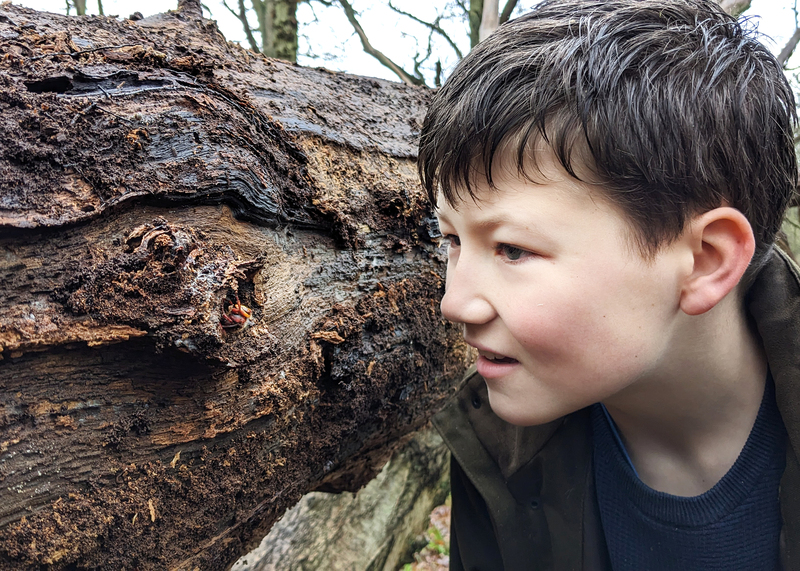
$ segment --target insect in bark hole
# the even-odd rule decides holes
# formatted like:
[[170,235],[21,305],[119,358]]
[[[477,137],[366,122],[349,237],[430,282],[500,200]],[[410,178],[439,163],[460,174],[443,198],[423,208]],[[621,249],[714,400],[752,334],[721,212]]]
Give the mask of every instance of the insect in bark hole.
[[228,329],[244,327],[252,315],[252,310],[246,306],[242,305],[237,295],[235,303],[227,298],[224,302],[225,307],[220,319],[220,325],[224,328]]

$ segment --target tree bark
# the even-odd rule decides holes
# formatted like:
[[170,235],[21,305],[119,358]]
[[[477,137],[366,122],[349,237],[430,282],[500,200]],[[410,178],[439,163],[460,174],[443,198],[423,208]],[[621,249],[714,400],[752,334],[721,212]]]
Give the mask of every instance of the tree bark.
[[424,425],[449,394],[472,356],[454,327],[442,320],[437,307],[443,284],[443,253],[436,244],[438,231],[415,175],[415,141],[429,93],[424,89],[304,68],[258,56],[225,42],[213,23],[194,17],[186,10],[136,21],[70,18],[0,5],[0,282],[0,568],[224,569],[260,540],[273,523],[307,491],[356,491],[375,475],[404,435]]
[[718,0],[718,2],[722,8],[724,10],[728,13],[737,18],[744,12],[750,8],[751,0]]
[[480,42],[480,30],[483,13],[483,6],[484,0],[470,0],[468,16],[470,31],[470,47],[473,48]]
[[479,30],[479,41],[483,41],[487,37],[496,30],[500,23],[499,4],[499,0],[483,0],[482,15]]
[[[258,28],[261,38],[261,51],[265,56],[281,59],[292,62],[296,62],[298,45],[298,23],[296,18],[297,0],[252,0],[252,4],[258,20]],[[240,3],[240,10],[238,14],[234,12],[241,21],[246,33],[251,35],[247,37],[253,45],[252,36],[243,3]]]
[[292,62],[296,62],[297,58],[298,42],[298,24],[296,16],[297,4],[296,0],[276,0],[274,6],[275,13],[274,22],[274,40],[273,44],[274,54],[267,53],[268,56],[286,60]]

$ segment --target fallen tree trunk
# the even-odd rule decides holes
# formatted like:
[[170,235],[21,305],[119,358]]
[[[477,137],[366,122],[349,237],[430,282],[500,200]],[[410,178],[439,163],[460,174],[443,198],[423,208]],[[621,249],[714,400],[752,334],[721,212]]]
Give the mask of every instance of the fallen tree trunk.
[[424,424],[450,391],[471,357],[455,329],[441,318],[437,307],[443,284],[443,253],[437,248],[437,230],[414,174],[415,137],[429,93],[422,89],[299,67],[254,55],[225,42],[212,22],[200,19],[198,6],[187,1],[182,11],[137,21],[97,17],[71,18],[0,5],[0,540],[0,567],[224,569],[258,541],[287,508],[308,491],[355,491],[371,479],[404,436]]

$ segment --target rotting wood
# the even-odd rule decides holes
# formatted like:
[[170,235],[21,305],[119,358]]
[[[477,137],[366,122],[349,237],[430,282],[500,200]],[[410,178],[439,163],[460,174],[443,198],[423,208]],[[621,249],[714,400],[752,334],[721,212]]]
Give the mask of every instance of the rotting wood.
[[[453,327],[443,322],[437,307],[443,284],[443,254],[414,170],[415,138],[429,93],[423,89],[300,67],[254,55],[223,40],[215,25],[183,11],[135,21],[100,17],[69,18],[2,4],[0,12],[0,256],[0,568],[224,569],[260,539],[278,517],[306,491],[357,490],[375,474],[402,436],[423,425],[452,389],[471,356]],[[240,325],[221,327],[236,302],[245,307]]]

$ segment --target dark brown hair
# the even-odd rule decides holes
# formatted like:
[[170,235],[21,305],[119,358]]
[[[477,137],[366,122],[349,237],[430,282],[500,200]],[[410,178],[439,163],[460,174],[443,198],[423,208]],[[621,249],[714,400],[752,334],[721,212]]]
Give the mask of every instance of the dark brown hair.
[[756,264],[771,246],[797,184],[797,167],[792,135],[796,119],[793,94],[779,64],[755,36],[710,0],[546,0],[526,15],[505,24],[464,58],[434,97],[421,133],[418,167],[421,179],[433,204],[438,191],[453,205],[466,196],[475,197],[475,176],[485,177],[492,187],[492,165],[497,153],[515,152],[518,171],[529,178],[529,167],[537,168],[533,142],[543,139],[566,172],[577,179],[589,168],[592,182],[600,182],[607,198],[627,215],[642,253],[649,256],[679,236],[688,217],[727,204],[740,210],[752,224],[757,244]]

